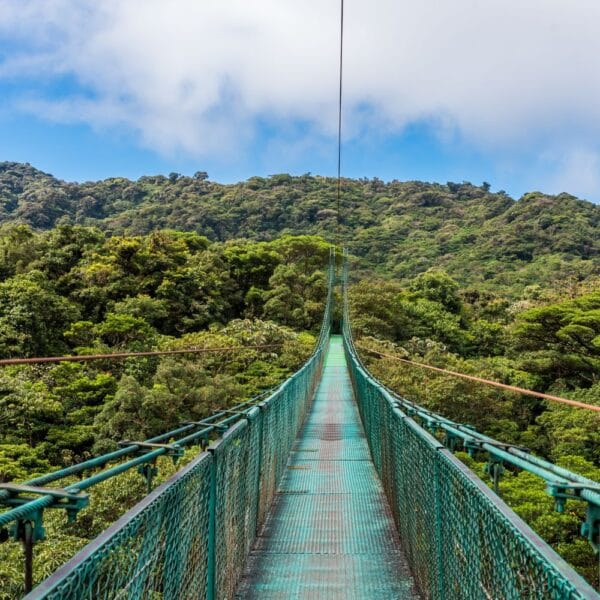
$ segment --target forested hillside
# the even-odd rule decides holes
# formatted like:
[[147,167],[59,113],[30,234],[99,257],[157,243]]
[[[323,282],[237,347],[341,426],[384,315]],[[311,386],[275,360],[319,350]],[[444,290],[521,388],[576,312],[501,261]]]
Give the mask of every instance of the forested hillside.
[[[504,193],[490,193],[488,184],[450,183],[445,185],[411,182],[343,179],[340,234],[352,253],[361,258],[361,266],[406,280],[433,266],[442,267],[464,286],[477,284],[478,288],[499,289],[514,297],[529,285],[564,286],[600,271],[600,207],[565,194],[552,196],[531,192],[516,202]],[[276,175],[266,178],[254,177],[240,184],[224,185],[210,181],[202,171],[189,178],[173,172],[170,176],[145,176],[133,182],[123,177],[79,184],[63,182],[22,163],[0,163],[0,222],[17,221],[45,230],[61,223],[95,226],[113,234],[137,235],[164,228],[195,232],[217,242],[235,238],[270,240],[282,234],[319,234],[330,240],[336,230],[336,180],[327,177]]]
[[[319,177],[280,175],[229,186],[211,183],[203,172],[191,178],[177,175],[77,184],[61,182],[26,165],[2,163],[0,171],[0,358],[270,344],[278,347],[223,353],[5,367],[0,370],[0,482],[18,482],[114,448],[123,439],[144,439],[250,397],[284,380],[310,353],[322,315],[326,290],[325,267],[336,228],[335,181]],[[351,250],[351,306],[353,330],[362,347],[600,405],[600,207],[568,196],[528,195],[518,201],[469,184],[384,183],[378,180],[343,181],[342,238]],[[362,351],[375,376],[412,400],[507,443],[516,444],[596,480],[600,480],[600,425],[596,414],[490,389],[471,382],[426,373]],[[584,507],[575,503],[564,513],[556,513],[541,481],[530,474],[507,471],[500,487],[506,501],[588,579],[594,580],[598,563],[588,542],[578,535]],[[36,581],[51,572],[145,494],[144,478],[129,472],[92,493],[93,510],[84,510],[75,524],[66,524],[53,513],[45,522],[54,542],[37,544]],[[18,598],[22,583],[19,543],[0,544],[0,598]],[[159,462],[158,482],[176,469],[166,458]],[[483,476],[484,465],[463,454],[462,459]],[[178,465],[194,456],[191,449]]]

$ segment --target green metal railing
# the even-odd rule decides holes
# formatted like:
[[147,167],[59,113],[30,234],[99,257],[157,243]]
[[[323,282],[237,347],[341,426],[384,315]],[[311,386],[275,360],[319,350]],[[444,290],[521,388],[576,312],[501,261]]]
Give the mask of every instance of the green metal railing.
[[[122,598],[132,599],[231,598],[242,574],[250,549],[273,501],[293,443],[308,410],[320,375],[331,329],[334,259],[329,266],[329,291],[320,335],[314,353],[299,371],[270,393],[144,442],[129,442],[120,450],[28,482],[28,490],[0,489],[0,499],[14,506],[0,515],[0,526],[12,523],[15,535],[25,543],[43,537],[42,512],[49,508],[65,509],[72,518],[87,501],[83,490],[134,467],[142,471],[151,487],[154,462],[159,455],[171,455],[175,460],[185,445],[199,442],[205,450],[166,482],[159,486],[26,597],[72,600]],[[459,440],[467,450],[488,452],[491,466],[508,463],[543,477],[560,505],[570,498],[588,501],[589,540],[597,544],[596,484],[533,456],[519,448],[498,442],[428,411],[394,394],[369,374],[354,347],[348,314],[347,261],[342,278],[344,290],[343,338],[355,394],[375,467],[383,483],[415,581],[424,598],[508,600],[526,598],[570,599],[599,598],[595,591],[432,433],[442,431],[448,440]],[[61,478],[90,471],[94,474],[63,489],[53,490],[45,486]]]
[[[344,290],[344,311],[343,328],[344,344],[356,397],[372,456],[392,509],[402,543],[418,587],[425,598],[454,600],[459,599],[568,599],[599,598],[598,594],[557,554],[504,503],[502,499],[461,462],[435,437],[411,417],[422,409],[396,395],[372,377],[363,365],[353,343],[349,317],[347,286],[348,276],[346,260],[343,278]],[[502,452],[506,447],[486,437],[487,451]],[[428,412],[432,425],[452,422]],[[500,457],[508,462],[520,458],[509,454]],[[478,441],[473,431],[469,430],[469,440]],[[520,468],[529,468],[523,460]],[[460,427],[455,431],[466,435]]]
[[[19,505],[0,515],[0,526],[12,523],[15,534],[23,541],[43,538],[42,513],[45,508],[64,508],[72,518],[88,501],[82,490],[134,467],[145,467],[150,482],[153,462],[162,454],[179,455],[183,446],[194,442],[205,444],[217,432],[220,437],[170,479],[154,490],[50,577],[38,585],[26,598],[68,600],[123,598],[133,599],[230,598],[241,574],[250,548],[272,502],[296,434],[305,417],[319,378],[330,334],[335,267],[333,251],[329,267],[328,296],[319,338],[313,354],[299,370],[267,396],[239,406],[234,410],[224,410],[200,422],[182,424],[180,428],[144,442],[131,442],[124,448],[73,467],[27,482],[30,489],[0,490],[5,499],[13,497]],[[143,454],[58,491],[58,495],[44,485],[63,477],[99,467],[139,452]],[[38,493],[40,498],[23,500],[22,494]]]

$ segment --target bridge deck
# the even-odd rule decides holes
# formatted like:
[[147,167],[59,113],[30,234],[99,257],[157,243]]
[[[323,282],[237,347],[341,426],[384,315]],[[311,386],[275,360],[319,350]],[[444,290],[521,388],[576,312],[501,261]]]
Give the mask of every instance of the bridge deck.
[[417,597],[407,565],[402,553],[390,509],[370,458],[369,451],[354,399],[340,336],[332,336],[321,381],[309,416],[297,440],[275,501],[248,561],[245,575],[238,590],[238,598],[284,599],[307,598],[347,599],[351,598],[404,599]]

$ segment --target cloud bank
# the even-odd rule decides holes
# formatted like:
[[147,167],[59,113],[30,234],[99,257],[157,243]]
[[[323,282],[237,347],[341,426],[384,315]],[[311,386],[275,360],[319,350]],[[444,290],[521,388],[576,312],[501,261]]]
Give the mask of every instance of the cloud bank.
[[[337,101],[338,0],[84,0],[0,0],[0,35],[4,50],[0,55],[0,81],[19,83],[21,92],[10,99],[17,107],[59,122],[83,122],[97,128],[123,128],[137,133],[141,144],[166,154],[180,152],[195,156],[220,155],[232,157],[250,147],[258,129],[266,125],[285,139],[288,123],[295,123],[291,137],[302,137],[301,145],[335,136]],[[345,61],[345,119],[347,136],[396,135],[412,123],[428,123],[447,144],[459,138],[487,152],[531,161],[533,168],[551,162],[556,168],[554,186],[583,180],[579,189],[597,194],[600,182],[595,170],[600,158],[600,38],[597,34],[600,12],[598,0],[471,0],[403,2],[380,0],[370,3],[346,0]]]

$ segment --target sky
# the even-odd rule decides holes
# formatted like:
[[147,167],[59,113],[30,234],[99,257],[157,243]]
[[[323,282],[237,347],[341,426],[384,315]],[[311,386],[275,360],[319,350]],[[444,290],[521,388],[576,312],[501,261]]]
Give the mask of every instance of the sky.
[[[339,0],[0,0],[0,159],[27,162],[62,179],[77,181],[158,173],[207,171],[212,181],[231,182],[278,173],[335,175],[337,166],[337,125]],[[564,191],[596,202],[600,201],[600,4],[595,0],[424,0],[418,2],[345,0],[343,145],[342,175],[405,180],[490,182],[493,190],[503,189],[516,197],[533,190],[556,194]]]

